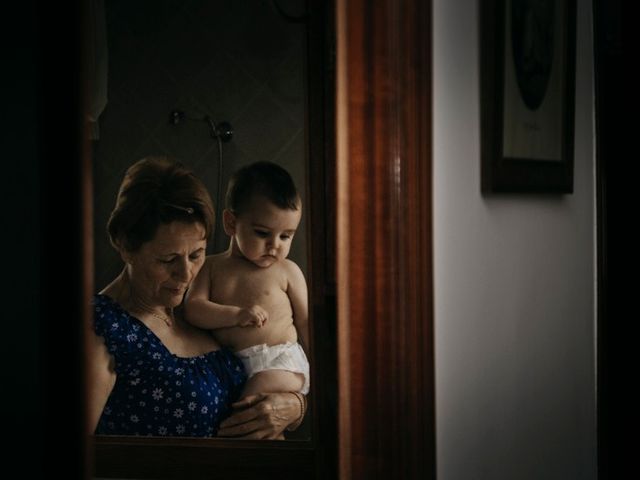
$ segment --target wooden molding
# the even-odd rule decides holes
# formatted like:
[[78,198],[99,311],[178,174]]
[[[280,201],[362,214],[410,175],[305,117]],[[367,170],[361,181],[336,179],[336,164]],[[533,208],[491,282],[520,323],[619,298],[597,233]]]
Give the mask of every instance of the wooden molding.
[[339,3],[337,12],[338,64],[337,94],[338,276],[339,463],[340,479],[381,478],[435,478],[433,365],[431,127],[431,2],[418,0],[354,1]]

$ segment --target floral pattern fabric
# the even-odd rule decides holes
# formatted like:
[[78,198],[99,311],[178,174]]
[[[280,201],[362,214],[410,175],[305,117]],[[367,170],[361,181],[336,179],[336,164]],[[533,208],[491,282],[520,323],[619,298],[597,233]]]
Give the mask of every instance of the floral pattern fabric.
[[215,436],[220,422],[231,413],[230,404],[238,399],[246,380],[246,375],[241,361],[230,351],[223,348],[195,357],[179,357],[171,353],[160,340],[143,322],[131,315],[112,299],[104,295],[96,295],[93,300],[95,333],[104,338],[108,350],[115,360],[116,382],[101,415],[95,433],[110,435],[179,436],[206,437]]

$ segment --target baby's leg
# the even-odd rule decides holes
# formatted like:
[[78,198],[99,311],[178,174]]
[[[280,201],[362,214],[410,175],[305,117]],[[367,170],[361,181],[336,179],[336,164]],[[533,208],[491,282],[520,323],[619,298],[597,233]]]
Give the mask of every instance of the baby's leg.
[[247,382],[241,395],[241,398],[251,395],[261,393],[270,393],[297,392],[301,390],[304,384],[304,377],[302,374],[280,369],[276,370],[264,370],[253,375]]
[[[280,393],[285,392],[300,391],[304,383],[304,375],[284,370],[265,370],[255,374],[248,380],[240,397],[243,398],[249,395],[264,393]],[[281,440],[285,439],[284,434],[280,434],[276,439]]]
[[[265,393],[269,393],[296,392],[301,390],[304,384],[304,375],[285,370],[264,370],[253,375],[246,383],[241,398],[254,394]],[[280,440],[285,440],[284,434],[281,434],[275,439]]]

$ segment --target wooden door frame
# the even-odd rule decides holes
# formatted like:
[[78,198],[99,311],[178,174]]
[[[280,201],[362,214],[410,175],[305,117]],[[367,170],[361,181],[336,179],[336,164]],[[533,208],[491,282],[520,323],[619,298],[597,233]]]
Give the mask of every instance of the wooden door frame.
[[338,59],[337,105],[338,267],[339,462],[340,479],[404,478],[409,479],[435,478],[434,376],[432,246],[431,2],[419,0],[352,0],[338,3],[337,16]]

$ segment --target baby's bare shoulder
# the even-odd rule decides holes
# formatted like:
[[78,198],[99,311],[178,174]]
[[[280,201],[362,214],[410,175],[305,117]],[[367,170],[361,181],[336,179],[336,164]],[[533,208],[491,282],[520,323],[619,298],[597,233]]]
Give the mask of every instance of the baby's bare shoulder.
[[283,262],[279,262],[284,272],[289,275],[298,275],[302,273],[302,272],[299,266],[293,261],[287,258]]
[[215,254],[207,257],[206,261],[211,271],[215,273],[224,273],[232,271],[236,269],[234,260],[223,254]]
[[281,265],[281,274],[284,278],[287,284],[306,282],[303,272],[297,264],[289,259],[285,259],[283,262],[279,262]]
[[235,260],[231,257],[225,252],[214,254],[207,256],[205,261],[211,266],[218,268],[226,267],[235,263]]

